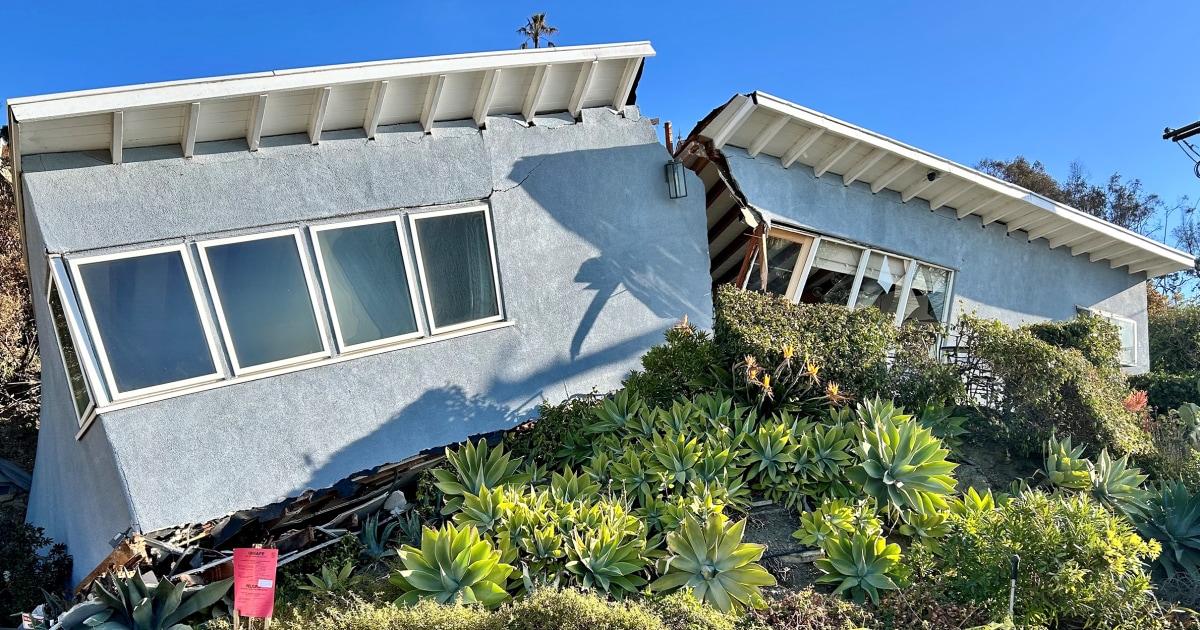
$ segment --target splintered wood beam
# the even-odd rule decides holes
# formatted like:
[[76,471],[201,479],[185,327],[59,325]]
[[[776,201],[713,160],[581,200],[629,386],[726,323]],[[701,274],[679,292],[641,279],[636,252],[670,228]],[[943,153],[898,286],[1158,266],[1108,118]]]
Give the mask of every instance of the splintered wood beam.
[[597,61],[583,63],[568,105],[568,113],[573,117],[578,119],[589,91],[599,62]]
[[812,146],[818,139],[824,135],[824,129],[818,127],[812,129],[807,132],[785,152],[781,159],[781,164],[785,169],[788,168]]
[[853,149],[857,146],[858,140],[846,140],[837,146],[829,156],[814,168],[814,176],[819,178],[824,174]]
[[969,205],[966,205],[958,209],[956,213],[958,219],[962,219],[972,214],[978,214],[984,209],[997,203],[1002,200],[1007,199],[1007,197],[1000,195],[995,195],[977,201]]
[[376,134],[388,88],[390,82],[386,81],[378,81],[373,84],[372,89],[365,116],[363,128],[368,140],[374,139]]
[[254,98],[247,126],[247,143],[250,151],[257,151],[259,148],[268,98],[268,94],[262,94]]
[[749,117],[756,107],[753,99],[747,97],[738,110],[736,110],[732,117],[719,131],[712,139],[712,145],[714,149],[720,149],[736,132],[740,127]]
[[498,85],[500,81],[501,69],[495,69],[485,73],[477,101],[474,110],[473,119],[476,125],[481,128],[485,127],[488,114]]
[[432,133],[432,128],[437,112],[437,108],[443,89],[446,78],[446,75],[442,74],[435,77],[430,78],[425,98],[423,103],[420,121],[424,133],[428,134]]
[[948,204],[973,188],[973,184],[965,183],[943,192],[930,200],[930,210],[935,211]]
[[111,160],[113,164],[121,164],[123,159],[123,138],[124,132],[123,111],[116,111],[112,113],[112,135],[110,147]]
[[756,157],[783,128],[791,119],[787,116],[779,116],[761,131],[748,148],[748,153],[751,158]]
[[637,57],[629,60],[614,95],[613,106],[618,112],[623,112],[631,93],[638,74],[638,71],[643,61],[642,57]]
[[189,158],[193,157],[195,148],[200,109],[200,102],[193,102],[187,106],[187,112],[184,121],[184,130],[181,140],[181,147],[185,158]]
[[844,186],[849,186],[860,178],[871,168],[887,155],[887,151],[882,149],[876,149],[851,167],[847,171],[843,176],[843,182]]
[[309,123],[308,132],[311,144],[315,145],[319,144],[328,103],[329,96],[331,92],[331,86],[317,89],[316,95],[316,99],[313,105]]
[[903,203],[907,203],[928,188],[936,184],[942,178],[938,177],[931,179],[928,176],[919,178],[916,182],[912,184],[901,193],[901,199]]
[[901,157],[901,161],[895,165],[871,183],[871,193],[876,194],[892,183],[902,175],[912,168],[915,164]]
[[543,65],[536,68],[528,91],[524,100],[521,112],[526,123],[532,123],[533,119],[537,112],[538,103],[543,93],[553,67],[549,65]]

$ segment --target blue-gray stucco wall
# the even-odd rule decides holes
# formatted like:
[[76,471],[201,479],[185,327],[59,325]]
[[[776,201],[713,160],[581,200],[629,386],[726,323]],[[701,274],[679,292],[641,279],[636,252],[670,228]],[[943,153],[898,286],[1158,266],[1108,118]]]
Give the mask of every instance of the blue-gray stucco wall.
[[1030,243],[1025,232],[1019,230],[1008,236],[1005,225],[996,223],[984,227],[975,215],[959,220],[953,207],[931,212],[927,201],[915,198],[905,205],[896,191],[885,190],[873,195],[868,184],[857,182],[845,187],[841,176],[830,173],[815,179],[812,168],[798,163],[784,170],[778,159],[764,155],[752,159],[743,148],[727,146],[722,149],[733,177],[751,205],[781,215],[817,232],[876,247],[955,269],[953,318],[966,311],[1014,325],[1047,320],[1066,320],[1075,316],[1078,306],[1100,309],[1132,319],[1137,323],[1137,365],[1127,369],[1132,373],[1147,371],[1149,364],[1145,273],[1129,274],[1125,268],[1111,269],[1107,260],[1092,264],[1086,255],[1072,257],[1068,248],[1051,249],[1043,238]]
[[[42,423],[64,428],[42,434],[29,519],[72,546],[79,578],[105,555],[104,541],[130,524],[115,516],[99,519],[78,504],[89,494],[121,505],[120,483],[129,488],[125,517],[147,531],[184,522],[204,520],[327,485],[357,471],[525,420],[540,401],[615,387],[671,324],[686,314],[700,327],[711,326],[711,302],[703,194],[670,201],[662,173],[667,157],[649,121],[600,109],[584,111],[580,124],[563,117],[538,118],[533,128],[510,118],[490,118],[485,132],[468,125],[439,125],[430,136],[408,125],[387,129],[369,143],[360,131],[325,133],[319,146],[309,146],[303,137],[267,138],[257,153],[246,152],[243,141],[199,145],[195,159],[181,159],[177,147],[125,150],[125,164],[114,166],[86,153],[26,157],[24,177],[32,258],[38,261],[44,252],[88,253],[299,225],[345,215],[355,218],[396,213],[395,208],[488,201],[492,209],[504,305],[512,326],[193,393],[103,414],[79,443],[74,440],[74,419],[61,373],[49,368]],[[49,321],[39,312],[40,331],[46,336]],[[88,484],[70,483],[72,474],[89,477]]]

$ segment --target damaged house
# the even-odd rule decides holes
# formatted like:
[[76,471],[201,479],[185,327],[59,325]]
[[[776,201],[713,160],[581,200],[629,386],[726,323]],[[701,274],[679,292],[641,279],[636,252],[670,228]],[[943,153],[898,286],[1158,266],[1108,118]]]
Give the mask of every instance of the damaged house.
[[735,96],[699,123],[677,150],[677,168],[687,168],[701,176],[705,184],[712,280],[783,295],[796,302],[841,304],[851,308],[874,306],[895,317],[895,322],[952,323],[959,313],[972,312],[1013,325],[1045,320],[1067,320],[1081,311],[1103,316],[1118,327],[1123,342],[1121,362],[1130,373],[1148,370],[1146,281],[1197,265],[1192,256],[1027,190],[883,136],[761,92]]
[[27,516],[74,554],[77,581],[109,554],[114,535],[207,520],[334,483],[359,471],[527,420],[541,400],[615,388],[670,325],[686,315],[700,327],[711,325],[711,288],[701,195],[672,199],[663,176],[669,156],[633,103],[648,42],[448,56],[252,74],[14,99],[8,105],[18,197],[44,363],[39,451]]

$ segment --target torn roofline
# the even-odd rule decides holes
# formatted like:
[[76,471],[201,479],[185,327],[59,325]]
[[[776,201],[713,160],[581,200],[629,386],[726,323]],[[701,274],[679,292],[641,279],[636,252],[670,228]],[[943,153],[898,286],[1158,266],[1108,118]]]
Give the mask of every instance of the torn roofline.
[[900,193],[903,204],[917,197],[928,202],[932,211],[946,206],[956,210],[959,220],[973,214],[986,226],[994,222],[1005,224],[1009,233],[1024,230],[1030,242],[1044,237],[1052,248],[1069,247],[1073,256],[1088,254],[1092,263],[1108,261],[1113,269],[1127,267],[1129,274],[1146,273],[1147,279],[1198,266],[1194,256],[992,176],[865,129],[765,93],[758,91],[736,95],[699,122],[684,142],[705,141],[718,153],[725,144],[745,149],[752,159],[762,153],[777,158],[785,169],[797,161],[813,168],[814,176],[838,173],[846,186],[858,181],[869,185],[873,194],[886,188]]

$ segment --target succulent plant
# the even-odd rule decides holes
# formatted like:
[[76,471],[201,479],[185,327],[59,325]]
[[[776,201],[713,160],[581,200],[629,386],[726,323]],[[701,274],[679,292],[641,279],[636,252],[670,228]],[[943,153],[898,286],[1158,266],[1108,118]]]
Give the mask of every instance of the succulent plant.
[[475,526],[458,528],[449,522],[439,530],[424,528],[420,549],[404,545],[398,555],[405,568],[390,576],[390,582],[405,592],[395,603],[412,606],[422,599],[431,599],[442,604],[453,602],[478,603],[493,609],[509,598],[504,586],[514,570],[512,566],[501,562],[501,555],[490,542],[481,538]]
[[1140,486],[1148,477],[1139,473],[1140,469],[1128,466],[1128,454],[1113,461],[1105,448],[1090,471],[1090,494],[1100,502],[1111,509],[1131,517],[1145,515],[1150,508],[1149,503],[1151,494]]
[[943,511],[947,507],[944,496],[953,492],[955,483],[950,474],[957,465],[946,460],[947,450],[942,447],[942,443],[918,422],[902,416],[888,416],[886,405],[883,412],[874,424],[865,427],[863,439],[855,449],[861,463],[847,471],[848,478],[877,500],[881,508],[888,507],[894,511],[923,509],[926,504]]
[[1067,437],[1060,442],[1052,435],[1047,442],[1045,453],[1045,467],[1044,472],[1049,480],[1054,484],[1058,486],[1071,489],[1082,490],[1089,488],[1091,484],[1090,473],[1091,463],[1083,457],[1084,446],[1072,447],[1071,438]]
[[318,573],[305,575],[310,584],[298,586],[299,589],[318,595],[335,595],[344,593],[363,580],[362,576],[353,574],[355,567],[351,561],[347,560],[339,569],[328,565],[323,565]]
[[1185,436],[1189,443],[1195,446],[1200,446],[1200,406],[1195,403],[1184,403],[1175,411],[1178,417],[1185,430]]
[[618,599],[627,594],[636,593],[647,581],[638,574],[645,569],[642,544],[636,537],[602,526],[584,535],[577,531],[573,533],[567,551],[568,561],[565,566],[566,570],[576,578],[584,588],[596,588]]
[[834,594],[845,593],[861,604],[868,595],[872,602],[877,604],[879,600],[879,591],[899,588],[888,574],[897,568],[901,559],[901,550],[898,544],[888,544],[884,538],[857,533],[851,533],[828,538],[823,546],[826,557],[815,561],[816,566],[827,574],[817,579],[817,583],[837,585]]
[[1200,576],[1200,493],[1193,495],[1181,480],[1163,486],[1150,504],[1147,514],[1135,518],[1136,527],[1143,538],[1157,540],[1163,547],[1157,560],[1170,576],[1182,570],[1194,576]]
[[959,448],[962,444],[961,436],[969,432],[963,426],[968,418],[964,416],[953,416],[954,408],[935,404],[931,404],[924,407],[919,416],[918,421],[925,427],[930,429],[933,436],[941,439],[946,446],[952,450]]
[[454,515],[453,520],[458,527],[471,526],[476,527],[483,531],[491,531],[497,524],[511,505],[511,500],[507,497],[506,486],[499,486],[492,489],[484,488],[477,494],[469,494],[465,495],[460,511]]
[[570,467],[564,467],[563,473],[554,473],[551,478],[550,487],[551,496],[557,501],[569,503],[581,498],[594,497],[601,489],[600,484],[593,481],[586,475],[577,475]]
[[658,493],[664,484],[662,473],[651,469],[644,460],[644,453],[634,449],[628,449],[619,460],[615,461],[612,466],[612,472],[615,484],[622,488],[627,494],[638,499],[640,505],[646,506],[654,495]]
[[672,433],[665,436],[656,434],[653,438],[650,448],[651,459],[648,463],[650,469],[663,475],[665,481],[668,485],[673,484],[678,488],[685,487],[687,483],[696,478],[697,474],[696,466],[702,453],[697,437],[689,438],[687,433]]
[[363,548],[360,552],[360,557],[370,561],[375,566],[387,558],[397,554],[390,544],[393,533],[399,525],[399,521],[390,522],[380,530],[380,514],[376,512],[365,519],[358,536]]
[[792,537],[798,539],[801,543],[809,546],[818,547],[822,545],[826,538],[843,533],[853,532],[855,528],[854,521],[855,513],[853,508],[843,499],[827,500],[815,511],[802,513],[800,517],[801,525],[799,529],[793,533]]
[[637,394],[628,389],[622,389],[613,396],[602,401],[599,407],[593,411],[595,422],[587,426],[586,431],[592,433],[606,433],[622,431],[628,423],[642,415],[646,410],[645,404]]
[[662,592],[683,588],[689,589],[697,600],[703,601],[724,612],[748,607],[761,608],[766,604],[758,587],[775,585],[775,579],[757,563],[766,548],[761,545],[742,542],[746,521],[731,523],[722,515],[715,515],[702,524],[694,517],[687,518],[680,529],[669,533],[666,540],[670,556],[660,561],[661,577],[650,586],[652,590]]
[[97,630],[191,630],[191,626],[181,623],[187,618],[220,601],[232,585],[232,578],[212,583],[188,593],[183,584],[173,584],[165,579],[158,582],[153,589],[148,588],[139,573],[135,572],[130,578],[113,578],[108,587],[98,581],[96,593],[98,602],[107,608],[84,621],[86,625]]
[[506,484],[518,484],[527,481],[527,476],[515,474],[521,463],[519,459],[513,460],[505,453],[502,444],[490,450],[485,440],[480,439],[476,445],[468,441],[457,452],[446,449],[446,457],[454,471],[433,468],[432,472],[437,480],[435,484],[446,496],[446,504],[442,511],[444,515],[452,514],[459,509],[466,494],[478,494],[484,488],[494,488]]
[[977,492],[974,487],[969,487],[965,493],[952,499],[948,503],[950,513],[960,517],[966,517],[980,514],[995,509],[1006,497],[1001,495],[999,502],[990,489],[986,490],[982,495]]
[[899,531],[906,536],[923,539],[930,548],[936,552],[937,548],[936,541],[929,540],[943,536],[950,532],[950,525],[947,521],[948,515],[947,511],[937,509],[932,505],[929,495],[921,495],[920,500],[924,503],[919,509],[902,512],[902,523]]
[[746,457],[749,475],[762,487],[790,478],[792,468],[796,462],[795,454],[798,447],[793,440],[790,426],[779,421],[761,423],[756,432],[747,439],[745,445],[749,451]]

